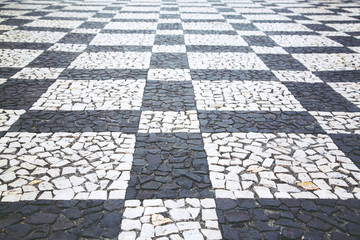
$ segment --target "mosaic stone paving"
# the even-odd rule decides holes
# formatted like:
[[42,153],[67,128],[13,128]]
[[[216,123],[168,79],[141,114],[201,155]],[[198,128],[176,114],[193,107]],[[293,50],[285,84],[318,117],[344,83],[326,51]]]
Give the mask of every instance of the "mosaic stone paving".
[[157,239],[161,240],[246,239],[360,239],[360,2],[355,0],[238,0],[27,0],[11,1],[0,1],[0,239]]

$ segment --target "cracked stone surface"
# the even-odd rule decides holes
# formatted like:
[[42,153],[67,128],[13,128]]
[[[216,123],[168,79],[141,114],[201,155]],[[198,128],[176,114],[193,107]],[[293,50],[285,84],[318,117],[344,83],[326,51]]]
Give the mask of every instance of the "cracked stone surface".
[[107,239],[130,240],[157,239],[161,240],[224,239],[360,239],[360,6],[357,0],[297,1],[250,0],[246,1],[211,0],[127,0],[117,1],[3,0],[0,6],[0,239]]

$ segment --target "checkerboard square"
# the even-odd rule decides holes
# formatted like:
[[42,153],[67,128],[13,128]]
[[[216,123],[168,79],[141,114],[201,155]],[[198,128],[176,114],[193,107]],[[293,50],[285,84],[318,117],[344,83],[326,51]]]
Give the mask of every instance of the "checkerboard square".
[[206,159],[206,155],[203,148],[202,139],[200,133],[183,133],[173,134],[169,133],[155,134],[138,133],[137,135],[132,172],[126,197],[128,199],[150,199],[154,197],[162,199],[176,199],[190,197],[202,198],[213,197],[211,186],[208,176],[208,167]]
[[159,30],[182,30],[183,28],[182,29],[182,24],[180,23],[158,23],[157,28]]
[[243,111],[304,111],[306,111],[297,100],[292,95],[282,83],[274,82],[254,81],[227,81],[193,81],[196,104],[198,110]]
[[[1,147],[0,156],[13,154],[14,158],[21,163],[19,169],[30,172],[30,176],[25,178],[20,171],[7,181],[9,187],[7,191],[20,187],[31,186],[32,198],[26,200],[45,199],[64,200],[83,199],[85,194],[85,199],[107,199],[112,190],[120,190],[124,193],[118,198],[124,198],[127,184],[130,179],[130,171],[132,164],[135,140],[135,136],[118,132],[105,132],[101,133],[14,133],[9,133],[0,139],[0,143]],[[95,196],[92,193],[99,190],[105,191],[105,195]],[[19,142],[16,146],[11,146],[12,152],[7,151],[11,142]],[[22,189],[18,195],[18,200],[23,200],[24,192]],[[25,145],[34,139],[37,139],[30,148]],[[101,148],[107,150],[102,153],[97,150]],[[76,153],[85,147],[80,155]],[[38,181],[38,184],[32,184],[31,181]],[[0,178],[5,177],[1,173]]]
[[265,63],[268,68],[275,70],[287,70],[304,71],[308,70],[305,66],[291,55],[279,54],[258,54],[257,56]]
[[3,42],[32,42],[41,43],[45,42],[50,43],[54,43],[56,42],[63,37],[66,33],[65,32],[61,32],[39,31],[34,31],[16,30],[12,30],[4,33],[0,35],[0,41]]
[[145,87],[144,92],[142,110],[147,111],[181,111],[194,110],[196,109],[195,105],[194,96],[192,85],[190,81],[154,81],[148,80]]
[[42,50],[38,50],[18,49],[0,49],[0,55],[2,59],[0,63],[0,67],[7,68],[5,67],[18,68],[24,67],[27,65],[36,58],[43,52]]
[[86,44],[90,43],[95,36],[95,34],[89,34],[71,33],[66,34],[63,38],[58,41],[58,43],[73,44]]
[[28,63],[28,67],[45,68],[65,68],[69,66],[77,57],[80,54],[76,52],[72,52],[52,51],[45,51],[35,59],[29,64]]
[[227,53],[225,52],[217,53],[207,52],[209,53],[188,52],[188,56],[190,69],[213,69],[246,70],[268,70],[268,68],[255,53],[232,53],[231,52]]
[[325,83],[308,83],[298,82],[294,83],[290,82],[284,82],[284,83],[294,96],[302,105],[302,106],[309,111],[343,111],[356,112],[360,111],[359,107],[358,107],[352,103],[335,91],[328,85]]
[[156,35],[154,45],[183,45],[185,44],[184,37],[183,35]]
[[150,67],[150,61],[151,53],[147,52],[142,53],[138,52],[125,52],[127,53],[119,52],[84,52],[79,55],[71,64],[68,68],[87,69],[103,69],[107,68],[112,69],[145,69]]
[[243,39],[251,46],[255,46],[270,47],[274,47],[278,46],[270,37],[266,36],[243,36]]
[[224,35],[217,34],[219,35],[215,35],[207,34],[209,35],[203,34],[185,34],[185,44],[188,45],[204,45],[225,46],[245,46],[249,45],[239,36],[235,35],[228,35],[222,34]]
[[157,68],[157,69],[161,68],[165,68],[182,69],[189,68],[189,65],[186,53],[152,53],[151,57],[150,68]]
[[94,38],[90,43],[90,45],[100,45],[104,46],[115,45],[146,46],[152,46],[154,42],[155,36],[155,34],[116,34],[100,33],[102,34],[97,34]]
[[70,80],[57,80],[39,99],[31,108],[31,110],[58,110],[62,111],[101,110],[140,110],[142,99],[143,91],[145,84],[145,80],[78,80],[74,81]]

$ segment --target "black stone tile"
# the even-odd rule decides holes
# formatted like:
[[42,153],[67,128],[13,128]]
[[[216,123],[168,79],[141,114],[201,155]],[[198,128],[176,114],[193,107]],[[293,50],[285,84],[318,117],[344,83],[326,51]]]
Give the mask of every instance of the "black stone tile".
[[227,21],[224,19],[183,19],[182,22],[189,23],[198,23],[196,22],[203,23],[224,23]]
[[293,35],[310,36],[318,36],[321,34],[313,31],[270,31],[265,33],[269,36],[276,35]]
[[198,116],[200,124],[201,132],[206,133],[233,132],[250,132],[273,133],[310,133],[314,134],[319,133],[325,133],[324,131],[312,116],[307,112],[283,112],[251,111],[212,111],[198,110]]
[[302,64],[297,60],[290,55],[286,54],[257,54],[257,55],[267,66],[268,67],[273,70],[286,70],[303,71],[307,71],[308,69]]
[[231,23],[232,27],[236,30],[243,31],[260,31],[256,26],[250,23],[246,24],[236,23]]
[[33,103],[37,101],[40,96],[47,91],[48,87],[56,80],[33,80],[13,79],[9,79],[4,83],[0,85],[0,109],[27,109],[31,107]]
[[123,7],[117,6],[107,6],[102,10],[116,11],[120,11],[122,8]]
[[187,52],[238,52],[249,53],[253,52],[252,48],[245,46],[229,46],[211,45],[188,45],[186,46]]
[[15,122],[9,130],[11,132],[33,132],[37,133],[50,132],[114,132],[137,133],[140,116],[140,111],[120,110],[97,110],[75,111],[52,111],[30,110],[21,116],[16,123]]
[[329,134],[332,139],[339,149],[343,151],[346,155],[348,157],[355,163],[359,169],[360,167],[360,134]]
[[297,54],[316,53],[322,53],[326,54],[339,53],[356,53],[356,52],[346,47],[282,47],[290,54]]
[[159,18],[162,19],[179,19],[181,18],[180,14],[160,14]]
[[[11,202],[1,202],[0,205],[2,231],[0,233],[0,239],[49,239],[53,240],[58,239],[65,239],[69,240],[86,238],[97,239],[117,239],[120,232],[120,228],[122,217],[124,210],[124,200],[60,200],[56,201],[44,200],[39,201]],[[87,211],[94,208],[95,212]]]
[[28,66],[28,67],[47,68],[65,68],[69,66],[75,59],[80,53],[76,52],[72,52],[52,51],[45,51],[31,62]]
[[154,45],[183,45],[185,44],[184,40],[184,36],[182,35],[156,35]]
[[2,26],[3,25],[19,26],[32,22],[32,20],[20,19],[8,19],[6,20],[1,22]]
[[177,7],[161,7],[161,9],[159,10],[164,11],[179,11],[179,8]]
[[331,36],[327,37],[345,46],[350,47],[355,47],[360,46],[360,39],[354,38],[356,37],[348,36]]
[[206,198],[214,196],[211,186],[208,167],[207,158],[203,145],[202,138],[200,133],[176,133],[148,134],[138,133],[136,140],[135,150],[131,177],[127,191],[126,199],[146,199],[159,198],[164,199],[193,198]]
[[322,80],[326,82],[360,82],[360,71],[355,71],[348,70],[350,71],[319,71],[313,72],[314,74]]
[[359,112],[360,110],[358,107],[349,101],[325,83],[313,83],[291,82],[284,82],[283,84],[287,87],[295,98],[301,103],[303,107],[309,111],[338,111]]
[[190,72],[191,75],[193,80],[226,80],[241,81],[245,80],[258,81],[278,81],[278,80],[274,74],[270,71],[254,70],[210,70],[212,69],[204,70],[195,70],[191,69]]
[[177,111],[196,110],[193,88],[191,81],[183,81],[179,82],[171,81],[153,81],[147,80],[145,88],[143,97],[142,110],[147,111]]
[[44,16],[49,14],[49,12],[45,11],[35,11],[31,12],[23,15],[26,16]]
[[222,14],[222,16],[226,19],[246,19],[241,15],[237,15],[233,14],[235,15],[230,15]]
[[285,17],[292,19],[293,21],[304,20],[310,20],[310,19],[304,16],[298,15],[290,16],[292,15],[288,15]]
[[93,34],[75,33],[67,33],[63,38],[58,41],[58,43],[75,44],[87,44],[91,42],[92,40],[96,35],[97,34]]
[[310,29],[314,31],[337,31],[337,30],[331,27],[327,26],[323,24],[305,24],[303,25]]
[[135,46],[117,45],[104,46],[98,45],[89,45],[86,50],[86,51],[91,52],[151,52],[152,50],[152,46],[141,46],[133,45]]
[[154,34],[157,32],[154,30],[124,30],[108,29],[103,29],[99,32],[102,33],[119,34]]
[[57,17],[45,16],[39,19],[44,20],[54,20],[69,21],[83,21],[87,19],[86,17],[76,17],[74,14],[74,17]]
[[180,23],[158,23],[157,28],[159,30],[182,30],[182,24]]
[[255,46],[272,47],[279,46],[273,40],[267,36],[242,36],[243,39],[251,46]]
[[108,22],[96,22],[90,21],[92,22],[85,22],[81,24],[78,28],[89,29],[103,29],[107,23]]
[[94,18],[112,18],[117,14],[113,13],[99,13],[99,12],[95,14],[91,17]]
[[224,13],[235,12],[235,10],[231,8],[217,8],[218,12],[220,13]]
[[112,19],[111,22],[128,22],[129,24],[143,22],[151,22],[156,23],[157,21],[157,19],[127,19],[121,18],[123,19]]
[[61,74],[58,79],[77,80],[82,80],[80,79],[87,80],[92,79],[96,80],[117,79],[146,79],[148,70],[146,69],[65,69]]
[[41,50],[45,50],[49,48],[49,47],[53,45],[50,43],[34,43],[16,42],[0,42],[0,48],[3,49],[22,49]]
[[[334,238],[334,236],[340,237],[346,239],[356,239],[360,233],[356,229],[359,225],[348,220],[343,221],[339,217],[354,212],[355,216],[359,214],[360,208],[355,206],[352,210],[341,207],[347,204],[357,205],[360,200],[352,200],[348,202],[345,200],[336,200],[333,205],[340,211],[332,214],[324,214],[319,210],[311,211],[304,209],[296,211],[296,207],[291,207],[288,212],[281,210],[287,208],[287,205],[279,201],[280,206],[273,206],[271,203],[274,199],[236,199],[238,200],[216,198],[217,212],[222,233],[223,239],[315,239],[317,240],[328,239],[331,234],[335,240],[341,238]],[[302,203],[308,201],[315,204],[317,200],[297,199],[286,199],[289,206],[295,205],[290,203]],[[308,222],[302,221],[303,216],[308,216]],[[291,212],[295,212],[292,218],[286,218],[288,214],[293,215]],[[330,199],[323,199],[324,202],[334,202]],[[345,231],[344,235],[338,234]],[[345,224],[348,228],[343,228]]]
[[16,29],[16,30],[33,31],[38,31],[55,32],[69,32],[73,29],[67,28],[59,28],[43,27],[35,27],[25,26],[21,26]]
[[239,34],[235,31],[227,30],[222,31],[220,30],[183,30],[184,34],[200,34],[207,35],[211,34],[218,35],[237,35]]
[[189,67],[187,55],[186,53],[152,53],[150,64],[150,68],[156,68],[154,69],[161,68],[182,69],[188,69]]
[[9,78],[14,75],[19,71],[22,69],[20,68],[12,68],[4,67],[0,67],[0,78]]

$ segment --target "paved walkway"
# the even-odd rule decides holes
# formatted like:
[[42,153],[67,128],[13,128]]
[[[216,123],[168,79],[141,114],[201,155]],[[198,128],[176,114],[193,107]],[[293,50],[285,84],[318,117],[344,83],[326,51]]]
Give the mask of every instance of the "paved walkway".
[[21,1],[0,1],[0,239],[186,239],[360,239],[360,3],[356,1],[235,0],[87,1],[19,0]]

